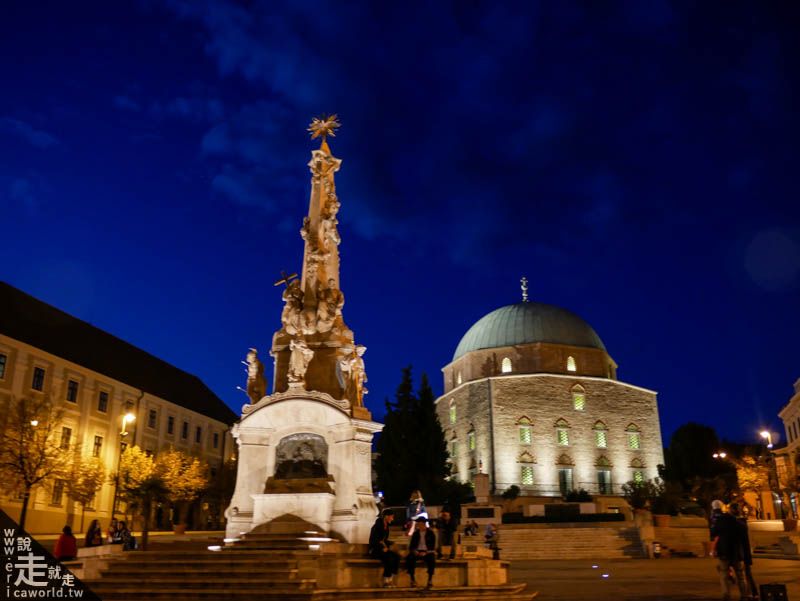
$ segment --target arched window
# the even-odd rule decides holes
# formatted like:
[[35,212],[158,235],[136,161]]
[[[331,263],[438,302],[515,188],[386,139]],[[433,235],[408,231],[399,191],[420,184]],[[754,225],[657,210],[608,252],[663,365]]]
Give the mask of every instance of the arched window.
[[578,371],[577,370],[576,363],[574,357],[570,356],[568,356],[567,361],[567,371],[574,372]]
[[526,465],[524,464],[520,466],[520,481],[521,485],[526,486],[532,486],[534,483],[534,469],[532,465]]
[[634,450],[640,450],[641,443],[640,436],[640,431],[638,427],[634,424],[630,424],[626,429],[628,441],[628,445],[629,449]]
[[457,385],[461,385],[462,383],[462,375],[460,371],[457,373],[457,377],[456,381]]
[[519,433],[519,442],[524,445],[528,445],[532,444],[532,422],[528,417],[524,416],[517,420],[518,429]]
[[454,401],[451,401],[449,407],[449,420],[450,424],[456,424],[457,414],[456,406]]
[[593,427],[595,438],[596,448],[607,448],[607,429],[604,423],[598,420]]
[[467,446],[470,451],[475,451],[476,447],[476,437],[475,433],[474,426],[472,426],[467,435]]
[[611,469],[610,471],[611,464],[607,457],[601,456],[596,460],[597,487],[600,494],[612,494],[613,490],[612,491]]
[[555,424],[557,444],[561,446],[569,446],[569,424],[563,419],[559,419]]
[[501,372],[504,373],[511,373],[512,371],[512,364],[510,358],[506,357],[502,359],[501,366]]
[[584,411],[586,398],[585,391],[583,387],[579,385],[575,385],[572,389],[573,406],[576,411]]
[[450,442],[450,457],[453,461],[457,460],[458,452],[458,443],[457,439],[453,438]]

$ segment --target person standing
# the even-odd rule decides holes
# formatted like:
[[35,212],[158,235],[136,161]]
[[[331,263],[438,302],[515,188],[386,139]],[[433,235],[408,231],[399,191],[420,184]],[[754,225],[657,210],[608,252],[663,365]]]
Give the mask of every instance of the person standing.
[[393,577],[397,574],[399,567],[399,555],[395,552],[391,550],[392,541],[389,540],[390,530],[390,526],[394,519],[394,515],[392,511],[388,509],[384,509],[371,529],[369,538],[368,551],[371,557],[380,560],[383,566],[383,587],[394,587]]
[[103,537],[102,530],[97,519],[94,519],[87,530],[85,538],[85,547],[91,547],[103,545]]
[[740,599],[746,599],[748,595],[747,585],[743,571],[743,565],[744,553],[742,545],[741,526],[733,515],[729,513],[721,513],[717,517],[711,530],[711,535],[718,559],[717,568],[723,601],[729,601],[731,597],[729,573],[732,569],[740,594]]
[[437,559],[442,559],[443,555],[442,550],[443,546],[450,546],[448,559],[455,558],[457,538],[457,525],[449,510],[443,509],[440,514],[438,522],[437,553]]
[[109,527],[107,531],[107,540],[109,544],[118,543],[122,541],[116,539],[118,530],[118,521],[116,518],[112,518]]
[[729,507],[729,511],[737,521],[739,527],[738,532],[742,549],[743,555],[744,573],[750,595],[750,599],[758,599],[758,590],[752,574],[752,552],[749,539],[749,531],[746,518],[743,514],[738,503],[731,503]]
[[426,587],[428,589],[432,588],[432,580],[435,569],[436,555],[435,557],[436,539],[433,530],[428,528],[428,521],[426,517],[420,517],[415,521],[416,529],[411,537],[408,554],[406,558],[406,568],[411,580],[411,586],[416,588],[417,584],[415,578],[416,563],[418,559],[422,560],[425,564],[427,569],[428,579]]
[[75,559],[77,555],[77,542],[70,526],[69,525],[65,525],[59,538],[55,546],[54,553],[55,558],[60,561],[67,561]]

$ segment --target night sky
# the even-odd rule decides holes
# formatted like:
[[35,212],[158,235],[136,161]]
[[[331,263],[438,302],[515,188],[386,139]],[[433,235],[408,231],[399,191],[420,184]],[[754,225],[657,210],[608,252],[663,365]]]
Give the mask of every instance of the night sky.
[[280,321],[279,272],[300,270],[303,246],[298,231],[308,207],[310,142],[304,128],[315,114],[338,112],[343,125],[330,147],[344,163],[337,177],[345,319],[367,351],[368,405],[379,419],[407,363],[431,376],[437,395],[442,389],[440,371],[471,324],[491,310],[520,300],[519,277],[528,276],[532,300],[564,306],[593,325],[619,366],[619,379],[658,391],[664,441],[689,419],[712,425],[726,438],[752,442],[763,425],[784,434],[777,416],[800,376],[800,226],[798,82],[800,78],[800,5],[795,2],[571,2],[295,3],[209,1],[201,2],[2,2],[0,23],[0,278],[199,376],[237,412],[245,401],[242,360],[249,345],[266,353]]

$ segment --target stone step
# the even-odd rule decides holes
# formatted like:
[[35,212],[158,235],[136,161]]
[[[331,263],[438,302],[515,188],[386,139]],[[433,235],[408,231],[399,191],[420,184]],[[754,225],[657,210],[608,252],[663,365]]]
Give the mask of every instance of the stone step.
[[188,565],[177,567],[166,568],[159,565],[137,566],[130,566],[123,564],[113,564],[109,568],[101,570],[102,574],[115,577],[157,577],[161,575],[180,577],[181,576],[194,576],[198,574],[205,574],[214,575],[219,577],[258,575],[278,578],[283,577],[289,579],[294,578],[298,572],[297,568],[289,569],[264,569],[261,565],[245,566],[235,565],[226,567],[223,571],[218,570],[210,571],[201,566]]
[[144,590],[140,588],[125,588],[114,586],[107,589],[95,588],[88,584],[91,590],[99,595],[104,601],[113,599],[119,601],[137,601],[141,599],[168,599],[172,601],[194,601],[199,599],[216,601],[223,600],[247,601],[254,600],[297,601],[310,601],[312,596],[310,591],[284,590],[277,588],[260,589],[256,591],[238,589],[206,588],[198,590],[192,590],[190,594],[176,594],[176,590]]
[[116,590],[135,589],[142,593],[153,592],[195,590],[215,589],[224,590],[236,589],[253,591],[272,590],[277,589],[291,591],[311,589],[315,588],[315,580],[299,580],[271,579],[254,577],[245,579],[237,578],[211,578],[205,575],[196,575],[189,579],[156,577],[143,580],[139,578],[118,578],[90,581],[86,583],[92,590],[104,598],[107,591]]

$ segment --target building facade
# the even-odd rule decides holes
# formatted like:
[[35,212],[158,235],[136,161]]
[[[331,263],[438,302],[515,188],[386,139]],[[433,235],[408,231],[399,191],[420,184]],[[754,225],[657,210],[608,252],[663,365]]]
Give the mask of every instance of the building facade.
[[[123,443],[137,445],[147,452],[155,453],[172,446],[207,462],[212,479],[232,452],[230,428],[236,418],[235,414],[197,378],[93,326],[40,301],[0,281],[0,411],[7,416],[9,405],[17,400],[44,396],[49,398],[63,410],[63,422],[56,431],[64,448],[77,446],[83,457],[101,457],[108,475],[116,472]],[[69,498],[64,481],[54,480],[33,489],[25,528],[32,533],[59,532],[66,522],[80,529],[81,507]],[[85,513],[86,524],[95,517],[105,526],[110,522],[115,484],[109,480],[98,492],[92,505]],[[20,491],[4,489],[0,497],[0,507],[14,519],[18,519],[22,505]],[[127,435],[122,437],[122,416],[132,412],[136,419],[126,426]]]
[[781,512],[776,511],[776,515],[790,516],[797,518],[800,511],[800,378],[794,384],[794,394],[778,414],[784,425],[787,444],[774,452],[777,484],[781,492],[781,502],[790,504]]
[[437,412],[449,446],[454,477],[468,483],[478,472],[489,474],[490,488],[496,495],[516,484],[526,496],[560,497],[572,490],[584,489],[594,495],[617,495],[626,481],[644,481],[658,476],[658,465],[664,462],[656,392],[617,380],[617,366],[592,328],[581,318],[561,308],[540,303],[524,302],[496,309],[474,324],[463,337],[450,363],[443,368],[444,393],[437,401]]

